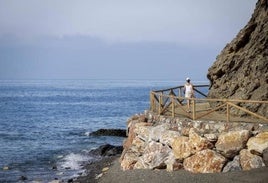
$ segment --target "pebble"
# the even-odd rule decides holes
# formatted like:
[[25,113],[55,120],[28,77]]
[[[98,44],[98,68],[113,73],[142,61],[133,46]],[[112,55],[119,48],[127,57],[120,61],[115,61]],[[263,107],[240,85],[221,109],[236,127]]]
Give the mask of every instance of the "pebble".
[[109,170],[109,167],[106,167],[102,169],[102,172],[105,172]]
[[103,175],[103,173],[102,173],[98,175],[94,178],[97,179],[98,179],[102,177]]

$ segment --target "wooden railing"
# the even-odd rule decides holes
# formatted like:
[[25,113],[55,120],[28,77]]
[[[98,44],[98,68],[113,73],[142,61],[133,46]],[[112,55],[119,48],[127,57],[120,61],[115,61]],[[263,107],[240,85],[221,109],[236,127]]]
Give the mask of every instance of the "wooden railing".
[[[191,106],[191,113],[187,112],[185,103],[186,99],[183,93],[183,86],[181,86],[160,90],[155,91],[151,91],[150,96],[150,110],[159,114],[160,115],[170,115],[173,117],[183,115],[195,120],[203,118],[211,119],[212,118],[218,118],[212,120],[225,120],[228,122],[235,120],[242,120],[246,122],[257,122],[256,120],[257,119],[262,121],[257,121],[262,122],[268,123],[267,113],[261,114],[251,111],[247,108],[242,106],[249,105],[268,105],[268,101],[247,100],[233,99],[217,99],[207,98],[206,91],[208,91],[209,85],[195,85],[194,88],[195,94],[195,98],[190,98]],[[243,112],[245,117],[241,117],[241,115],[236,115],[233,113],[240,113]]]

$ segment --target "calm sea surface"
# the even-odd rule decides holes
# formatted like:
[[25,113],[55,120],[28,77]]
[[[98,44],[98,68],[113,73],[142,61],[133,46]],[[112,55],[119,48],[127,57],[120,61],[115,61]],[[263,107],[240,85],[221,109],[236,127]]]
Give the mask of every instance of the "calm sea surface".
[[[27,181],[41,181],[45,182],[56,179],[67,179],[72,176],[76,176],[81,171],[81,164],[92,159],[86,154],[92,149],[104,144],[109,143],[113,145],[122,145],[123,138],[116,137],[92,137],[88,135],[91,132],[103,128],[126,128],[126,122],[129,117],[137,113],[140,113],[149,108],[149,94],[150,90],[167,88],[177,86],[183,82],[171,81],[129,80],[0,80],[0,182],[18,182],[21,176],[27,177]],[[57,170],[52,169],[57,166]]]

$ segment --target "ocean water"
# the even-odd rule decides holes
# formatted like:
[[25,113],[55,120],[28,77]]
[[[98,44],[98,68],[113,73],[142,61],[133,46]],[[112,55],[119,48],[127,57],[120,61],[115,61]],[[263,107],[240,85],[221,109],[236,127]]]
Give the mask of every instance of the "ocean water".
[[140,113],[149,108],[149,92],[152,90],[161,89],[180,85],[183,82],[171,81],[133,80],[0,80],[0,182],[18,182],[21,176],[27,177],[26,182],[36,181],[47,182],[55,179],[64,180],[80,174],[83,170],[81,164],[91,161],[93,157],[87,156],[89,151],[102,145],[108,143],[114,145],[122,145],[123,138],[117,137],[95,137],[89,136],[90,132],[103,128],[118,128],[125,129],[127,119],[136,113]]

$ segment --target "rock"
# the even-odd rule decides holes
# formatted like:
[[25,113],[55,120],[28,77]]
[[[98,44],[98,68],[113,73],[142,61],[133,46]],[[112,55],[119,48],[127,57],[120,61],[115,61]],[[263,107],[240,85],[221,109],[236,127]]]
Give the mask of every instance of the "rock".
[[212,142],[216,142],[218,139],[218,138],[217,134],[205,134],[204,136],[208,141]]
[[256,151],[260,153],[261,154],[262,154],[264,149],[268,148],[268,132],[262,132],[264,133],[260,133],[254,137],[252,137],[248,140],[247,145],[249,150],[252,151]]
[[96,180],[101,178],[103,175],[103,173],[101,173],[97,175],[96,176],[95,178]]
[[247,130],[242,130],[240,131],[233,131],[225,133],[220,134],[217,142],[216,145],[215,144],[217,150],[226,157],[228,158],[232,158],[238,154],[240,150],[244,148],[246,145],[247,141],[249,137],[249,131]]
[[121,154],[123,150],[123,147],[121,146],[115,146],[108,144],[106,144],[101,146],[96,149],[89,151],[90,155],[99,156],[113,156]]
[[25,181],[29,179],[25,176],[22,176],[18,179],[21,181]]
[[135,169],[143,168],[148,169],[153,169],[158,168],[160,169],[166,166],[165,162],[168,158],[171,151],[171,149],[166,145],[152,141],[148,143],[148,144],[145,148],[143,155],[140,157],[138,159],[137,165],[134,166]]
[[266,167],[268,167],[268,148],[267,148],[263,150],[263,160]]
[[120,159],[122,159],[121,162],[121,166],[123,170],[128,170],[133,169],[134,165],[137,163],[139,155],[137,153],[130,150],[127,150],[127,152],[125,152],[123,157]]
[[[207,76],[210,81],[211,85],[208,95],[209,98],[229,98],[251,100],[262,100],[267,101],[268,95],[268,51],[267,47],[268,43],[268,4],[267,0],[258,0],[255,10],[248,23],[229,44],[228,43],[218,56],[213,64],[208,70]],[[240,103],[239,105],[246,108],[251,111],[261,114],[267,117],[268,105],[264,104]],[[240,110],[232,108],[231,113],[240,116],[246,115],[246,113]],[[217,103],[211,103],[211,106],[215,106]]]
[[191,145],[189,143],[189,137],[182,136],[180,137],[175,137],[172,144],[171,143],[172,150],[176,159],[182,160],[190,156],[191,154]]
[[134,131],[138,137],[145,141],[148,141],[152,130],[155,127],[149,126],[145,126],[148,124],[144,123],[136,123]]
[[105,172],[109,170],[109,167],[104,167],[102,170],[102,172]]
[[67,183],[73,183],[75,181],[72,179],[68,179]]
[[9,167],[7,166],[3,167],[3,170],[7,171],[8,169],[9,171]]
[[233,161],[228,162],[225,167],[224,167],[222,172],[226,172],[237,171],[243,170],[242,169],[240,165],[240,158],[238,155],[234,157]]
[[165,124],[160,124],[162,125],[158,125],[151,128],[149,136],[149,139],[155,141],[160,141],[160,136],[161,138],[162,134],[166,134],[168,130],[166,130],[170,127],[169,126]]
[[[50,183],[60,183],[62,181],[58,180],[54,180],[52,181],[48,182]],[[35,183],[36,183],[36,181],[32,182]],[[41,182],[40,181],[40,183],[41,183]]]
[[170,172],[173,171],[178,170],[183,168],[183,165],[180,160],[176,160],[176,159],[173,152],[171,152],[168,157],[166,161],[165,162],[166,166],[166,170]]
[[225,157],[224,157],[216,152],[209,149],[208,149],[198,152],[194,155],[185,159],[183,163],[184,168],[189,171],[195,173],[212,173],[221,172],[222,168],[224,165],[226,161]]
[[115,136],[122,137],[126,137],[126,130],[122,129],[100,129],[96,131],[95,131],[89,134],[92,136]]
[[250,170],[254,168],[259,168],[265,166],[265,165],[261,157],[253,154],[249,151],[245,149],[244,149],[240,151],[240,163],[243,170]]
[[167,130],[165,131],[163,132],[165,133],[160,134],[160,142],[167,145],[171,146],[172,142],[173,144],[174,139],[181,136],[181,134],[177,131]]
[[131,145],[133,140],[136,136],[136,133],[134,132],[136,123],[138,123],[138,122],[136,119],[135,121],[131,120],[133,121],[128,121],[128,125],[127,134],[128,138],[124,141],[123,145],[124,149],[128,149]]
[[199,151],[206,149],[210,149],[214,147],[213,144],[206,139],[202,137],[197,134],[194,128],[191,128],[189,132],[189,143],[191,147],[191,154],[194,154]]

